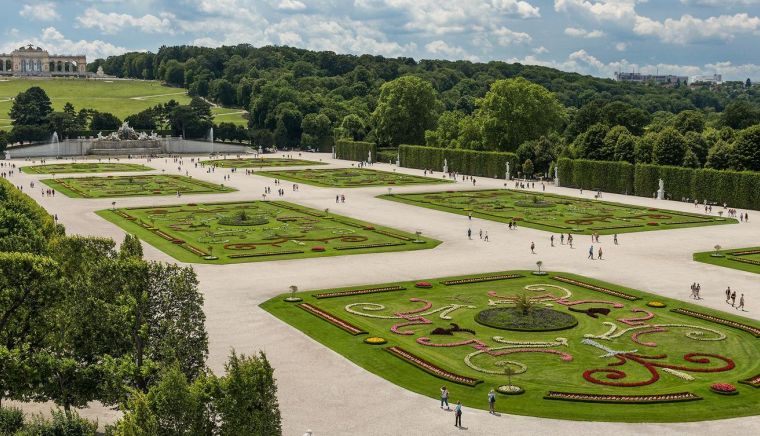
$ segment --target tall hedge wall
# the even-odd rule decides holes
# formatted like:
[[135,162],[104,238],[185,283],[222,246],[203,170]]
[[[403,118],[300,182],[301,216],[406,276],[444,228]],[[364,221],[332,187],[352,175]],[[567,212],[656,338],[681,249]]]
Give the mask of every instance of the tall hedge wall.
[[349,141],[342,140],[337,142],[335,146],[336,158],[339,159],[363,162],[368,160],[370,150],[372,153],[372,158],[373,162],[377,162],[377,156],[378,156],[376,144],[367,142]]
[[562,186],[602,190],[608,192],[622,193],[626,192],[645,197],[652,197],[659,187],[659,179],[663,180],[666,194],[670,199],[679,200],[685,198],[696,199],[700,202],[705,200],[721,204],[726,203],[732,207],[760,210],[760,172],[721,171],[709,169],[697,169],[647,164],[632,165],[627,163],[596,161],[572,160],[563,158],[558,161],[559,177]]
[[614,162],[583,160],[574,160],[563,158],[558,160],[558,170],[561,186],[580,188],[594,189],[623,194],[632,194],[634,190],[634,166],[627,162]]
[[443,171],[444,159],[446,159],[450,171],[474,176],[504,178],[506,174],[506,163],[510,162],[511,174],[516,177],[518,170],[517,155],[513,153],[469,150],[448,148],[441,148],[411,145],[400,145],[399,150],[401,167],[424,169],[431,169],[435,171]]

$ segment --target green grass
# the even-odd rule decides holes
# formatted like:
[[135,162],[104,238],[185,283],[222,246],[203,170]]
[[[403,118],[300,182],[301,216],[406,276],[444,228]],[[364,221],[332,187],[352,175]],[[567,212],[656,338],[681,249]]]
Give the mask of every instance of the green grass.
[[326,163],[320,162],[297,159],[279,158],[240,158],[238,159],[220,159],[201,161],[200,164],[211,165],[223,168],[256,168],[273,167],[294,166],[317,165],[325,165]]
[[136,196],[174,195],[178,192],[182,194],[217,193],[231,192],[235,189],[212,183],[179,175],[140,175],[128,176],[90,177],[49,179],[40,180],[45,184],[69,197],[78,198],[102,198]]
[[[736,382],[760,373],[760,339],[742,331],[671,312],[671,308],[686,308],[750,324],[750,320],[666,298],[569,274],[561,276],[641,297],[633,301],[553,280],[554,273],[540,277],[525,271],[515,271],[524,277],[515,279],[446,286],[438,279],[427,279],[434,286],[429,289],[415,288],[415,281],[339,289],[343,290],[399,285],[407,290],[320,299],[315,298],[316,291],[298,293],[303,300],[366,331],[368,335],[352,335],[285,300],[286,293],[261,304],[262,308],[365,369],[409,390],[434,398],[438,397],[440,387],[444,385],[451,391],[450,400],[461,400],[465,407],[486,409],[488,390],[507,383],[503,365],[517,369],[516,361],[528,367],[526,372],[512,376],[512,383],[526,389],[520,397],[498,396],[496,411],[514,414],[577,420],[640,422],[672,422],[708,420],[759,414],[760,389]],[[597,372],[598,379],[613,382],[645,382],[652,376],[643,365],[631,360],[620,366],[607,367],[617,361],[598,348],[581,342],[585,334],[600,335],[608,331],[610,322],[622,329],[629,327],[619,319],[642,317],[631,309],[643,309],[655,314],[648,324],[687,324],[695,327],[666,327],[667,331],[641,336],[640,340],[656,342],[654,347],[633,343],[630,331],[612,340],[594,339],[613,350],[626,351],[638,350],[639,355],[666,357],[649,361],[694,368],[717,368],[725,364],[713,357],[709,363],[689,363],[683,359],[686,353],[717,353],[735,362],[736,368],[721,372],[684,372],[694,377],[693,381],[684,380],[655,367],[660,379],[642,387],[621,387],[600,385],[583,379],[584,371],[607,368],[624,371],[627,376],[620,379],[607,379]],[[474,318],[479,311],[494,307],[512,307],[508,304],[489,305],[489,300],[500,300],[487,292],[494,290],[499,297],[510,297],[525,293],[534,297],[550,293],[555,298],[567,294],[557,285],[572,293],[568,300],[604,300],[625,305],[621,309],[598,303],[578,305],[574,308],[604,307],[613,309],[609,315],[595,319],[583,313],[572,312],[556,301],[539,303],[553,305],[553,309],[573,315],[579,324],[571,329],[551,332],[520,332],[493,329],[477,323]],[[506,345],[495,340],[543,342],[566,338],[568,344],[542,348],[569,353],[573,360],[564,362],[558,355],[522,352],[497,357],[482,353],[472,358],[474,364],[498,374],[490,374],[468,367],[464,360],[468,354],[478,351],[473,345],[434,347],[418,344],[417,339],[428,337],[432,343],[441,344],[477,339],[491,349]],[[549,390],[578,393],[640,395],[691,392],[704,399],[694,402],[650,404],[607,404],[544,400],[544,396]],[[399,346],[447,371],[484,381],[472,387],[442,380],[384,351],[388,346]],[[469,305],[475,308],[461,307],[447,314],[452,319],[442,319],[439,312],[428,314],[416,313],[431,323],[404,326],[399,329],[414,332],[410,335],[395,334],[390,330],[393,325],[408,320],[377,318],[422,308],[429,301],[433,310],[452,304]],[[725,339],[716,341],[690,339],[686,334],[699,328],[708,328],[726,335]],[[740,393],[736,396],[723,396],[710,392],[709,387],[714,381],[736,384]],[[455,332],[453,336],[431,335],[433,328],[448,328],[451,322],[476,333]],[[367,336],[378,336],[388,339],[387,345],[375,346],[362,343]],[[651,308],[646,305],[652,299],[667,304],[666,308]],[[348,313],[347,306],[356,303],[371,304],[351,306],[352,310],[374,316],[370,317]],[[702,330],[704,338],[715,338],[715,334]]]
[[361,168],[343,168],[341,169],[310,169],[298,170],[266,171],[255,173],[258,175],[287,180],[298,183],[302,183],[320,187],[341,187],[345,188],[379,186],[395,186],[425,184],[450,183],[449,180],[416,176],[398,173],[379,171]]
[[244,116],[248,112],[238,109],[232,108],[212,107],[212,113],[214,117],[214,122],[219,123],[224,122],[239,125],[247,126],[249,120]]
[[[395,229],[381,226],[281,201],[254,201],[231,203],[211,203],[117,209],[99,211],[98,215],[117,225],[180,261],[199,263],[222,264],[358,254],[431,249],[441,242],[421,236],[418,241],[415,235]],[[242,218],[241,212],[245,213],[245,219],[237,223],[228,221]]]
[[[734,269],[760,274],[760,247],[749,247],[747,248],[741,248],[722,250],[718,251],[720,257],[714,255],[717,251],[702,252],[693,254],[694,260],[701,262]],[[750,253],[742,253],[744,252],[752,252]]]
[[518,225],[552,232],[582,234],[605,234],[622,233],[737,223],[735,219],[714,217],[662,209],[644,207],[587,199],[581,199],[559,195],[512,190],[478,190],[476,191],[453,191],[426,193],[382,195],[380,198],[442,211],[466,215],[470,213],[475,217],[505,223],[514,220]]
[[28,174],[56,174],[79,173],[92,173],[115,172],[148,171],[153,170],[153,168],[138,164],[120,163],[69,163],[67,164],[51,164],[28,166],[21,167],[21,171]]

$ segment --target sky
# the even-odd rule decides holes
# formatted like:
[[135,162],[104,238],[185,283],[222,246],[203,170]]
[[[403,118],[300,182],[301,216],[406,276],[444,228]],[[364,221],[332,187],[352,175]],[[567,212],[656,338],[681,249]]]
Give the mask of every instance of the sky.
[[412,57],[416,59],[439,59],[483,61],[497,60],[540,65],[602,77],[612,77],[615,71],[633,71],[687,75],[721,73],[725,80],[760,80],[760,0],[0,0],[0,28],[4,34],[0,42],[0,52],[7,53],[24,44],[35,44],[55,54],[87,54],[88,60],[131,51],[156,51],[161,45],[192,44],[212,47],[245,43],[256,46],[284,45],[343,53]]

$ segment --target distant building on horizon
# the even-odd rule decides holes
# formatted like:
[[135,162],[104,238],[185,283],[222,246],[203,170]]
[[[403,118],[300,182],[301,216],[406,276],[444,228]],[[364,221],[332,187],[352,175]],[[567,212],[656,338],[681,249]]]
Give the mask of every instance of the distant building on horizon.
[[86,64],[87,66],[85,55],[51,55],[40,47],[36,47],[30,44],[30,45],[18,48],[9,54],[0,54],[0,76],[41,77],[59,77],[66,76],[87,77]]
[[615,72],[614,77],[616,81],[642,83],[652,83],[665,86],[673,86],[677,84],[684,85],[688,84],[689,78],[686,76],[650,74],[646,74],[631,72]]
[[723,83],[722,76],[721,74],[713,74],[711,75],[695,75],[690,78],[689,83],[693,85],[697,84],[714,85],[718,85]]

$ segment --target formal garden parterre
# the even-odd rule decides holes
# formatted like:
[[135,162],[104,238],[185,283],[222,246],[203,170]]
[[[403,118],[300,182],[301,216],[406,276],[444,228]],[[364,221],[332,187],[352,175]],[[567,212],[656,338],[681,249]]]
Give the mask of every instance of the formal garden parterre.
[[200,163],[204,165],[211,165],[222,168],[254,168],[279,167],[296,166],[319,165],[325,165],[327,163],[300,159],[284,158],[266,158],[240,158],[218,159],[201,161]]
[[552,194],[505,189],[500,190],[449,191],[439,192],[382,195],[380,198],[428,208],[502,222],[514,221],[520,226],[560,233],[593,234],[612,234],[722,224],[737,223],[735,219],[711,216],[654,208],[650,208],[590,199],[582,199]]
[[701,262],[729,268],[760,274],[760,247],[753,247],[723,250],[719,248],[713,251],[694,253],[694,260]]
[[447,385],[454,400],[461,400],[466,407],[487,408],[486,395],[491,388],[506,394],[519,389],[523,393],[517,397],[499,396],[495,409],[506,413],[579,420],[640,422],[670,422],[706,420],[755,415],[760,397],[760,326],[744,318],[567,273],[552,273],[538,277],[525,270],[373,285],[298,293],[303,302],[286,302],[283,295],[263,303],[261,307],[364,368],[410,390],[435,398],[443,385]]
[[104,210],[97,212],[100,216],[116,224],[177,259],[184,262],[222,264],[356,254],[427,249],[437,246],[440,242],[429,238],[319,210],[281,201],[252,201],[250,202],[186,204],[182,205],[138,207]]
[[395,186],[444,183],[452,183],[448,179],[416,176],[402,173],[379,171],[363,168],[331,168],[329,169],[314,169],[271,171],[263,171],[255,174],[320,187],[334,187],[347,188],[381,186]]
[[150,171],[154,169],[144,165],[131,163],[93,162],[84,162],[80,163],[63,163],[25,166],[21,167],[21,171],[28,174],[58,174],[81,173],[129,172]]
[[72,198],[100,198],[142,196],[158,196],[184,194],[198,194],[223,193],[235,191],[236,189],[189,177],[177,175],[156,175],[115,176],[45,179],[41,182]]

